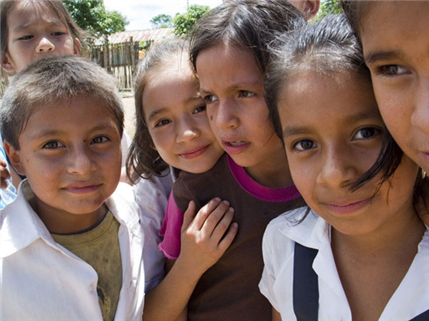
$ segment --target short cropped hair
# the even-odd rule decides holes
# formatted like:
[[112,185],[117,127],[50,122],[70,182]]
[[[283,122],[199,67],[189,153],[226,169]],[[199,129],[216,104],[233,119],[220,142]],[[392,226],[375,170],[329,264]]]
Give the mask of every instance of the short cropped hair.
[[19,150],[19,135],[23,132],[30,117],[35,111],[36,106],[61,102],[69,101],[75,97],[82,96],[95,99],[106,106],[106,112],[110,112],[118,128],[120,135],[122,135],[124,126],[124,115],[122,101],[114,78],[97,65],[85,58],[73,56],[49,56],[33,63],[14,76],[5,92],[3,99],[3,104],[0,111],[1,134],[4,140],[11,144],[14,149]]
[[70,34],[73,39],[74,45],[79,51],[81,46],[77,45],[76,38],[83,44],[84,32],[80,29],[71,16],[64,4],[62,0],[1,0],[0,5],[0,15],[1,19],[0,34],[0,41],[1,61],[8,52],[8,32],[7,17],[14,8],[20,1],[27,2],[35,7],[35,9],[42,10],[41,6],[45,6],[45,8],[50,9],[57,14],[59,19],[66,27]]

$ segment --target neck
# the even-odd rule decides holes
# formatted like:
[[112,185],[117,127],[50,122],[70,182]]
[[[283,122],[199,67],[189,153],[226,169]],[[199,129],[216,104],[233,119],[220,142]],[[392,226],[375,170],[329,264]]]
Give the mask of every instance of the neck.
[[[426,229],[423,223],[415,212],[412,206],[406,213],[402,212],[397,214],[388,222],[370,233],[362,235],[348,235],[342,234],[333,228],[332,231],[332,247],[335,254],[344,250],[354,253],[359,257],[369,257],[377,259],[381,255],[385,256],[389,253],[393,254],[398,258],[406,252],[410,253],[413,258],[417,251],[417,245],[419,244]],[[398,252],[402,254],[397,256]],[[411,249],[413,253],[411,254]]]
[[245,168],[246,171],[255,181],[264,186],[272,188],[279,188],[288,186],[293,184],[286,155],[282,145],[281,144],[279,148],[265,158],[265,161],[258,164],[254,166]]

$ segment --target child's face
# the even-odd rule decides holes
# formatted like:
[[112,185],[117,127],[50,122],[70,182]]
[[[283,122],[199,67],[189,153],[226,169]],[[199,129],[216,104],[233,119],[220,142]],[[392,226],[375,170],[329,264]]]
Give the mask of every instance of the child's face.
[[20,150],[14,151],[10,156],[12,162],[20,173],[26,175],[31,186],[36,196],[36,204],[37,212],[48,228],[71,232],[79,231],[91,226],[87,226],[92,219],[99,216],[104,210],[102,205],[105,201],[115,190],[119,181],[121,169],[121,136],[111,113],[97,99],[77,96],[70,101],[34,106],[34,112],[30,117],[25,128],[19,137]]
[[204,173],[213,167],[224,152],[217,142],[210,128],[206,112],[206,104],[199,94],[198,82],[193,75],[189,62],[184,55],[173,57],[171,63],[153,71],[148,77],[142,100],[144,110],[145,120],[156,149],[164,161],[174,167],[192,173]]
[[[264,97],[264,75],[260,72],[252,53],[248,50],[222,44],[217,44],[201,52],[198,56],[196,63],[197,72],[200,80],[200,93],[207,103],[207,111],[212,129],[217,139],[223,148],[234,160],[239,165],[245,167],[251,172],[260,172],[269,169],[278,168],[284,166],[285,162],[281,141],[276,135],[270,120],[267,106]],[[278,155],[282,155],[283,159],[279,160]]]
[[42,4],[36,7],[35,5],[24,1],[19,1],[7,16],[8,34],[8,41],[7,45],[8,51],[2,62],[3,69],[10,72],[19,72],[33,62],[48,55],[55,55],[78,54],[78,48],[76,48],[72,38],[64,24],[59,19],[52,9],[49,9]]
[[383,119],[392,135],[405,153],[422,167],[425,171],[429,171],[429,39],[428,35],[429,27],[429,1],[382,1],[372,3],[361,19],[361,35],[365,59],[371,72],[375,94]]
[[335,78],[313,73],[304,73],[292,79],[284,86],[279,99],[279,110],[285,143],[286,152],[293,180],[308,205],[318,214],[334,226],[339,233],[358,235],[372,233],[394,221],[395,214],[412,211],[412,196],[418,168],[409,158],[405,157],[392,177],[381,186],[380,190],[376,193],[380,175],[365,184],[355,192],[351,192],[348,184],[362,175],[374,164],[381,149],[383,122],[379,113],[370,82],[361,75],[342,75]]

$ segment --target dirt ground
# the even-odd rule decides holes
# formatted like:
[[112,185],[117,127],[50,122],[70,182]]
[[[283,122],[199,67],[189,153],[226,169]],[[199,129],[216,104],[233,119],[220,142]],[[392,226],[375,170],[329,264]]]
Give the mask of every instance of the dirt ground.
[[134,136],[135,130],[135,110],[134,97],[132,92],[121,92],[121,95],[123,100],[125,115],[125,129],[131,138]]

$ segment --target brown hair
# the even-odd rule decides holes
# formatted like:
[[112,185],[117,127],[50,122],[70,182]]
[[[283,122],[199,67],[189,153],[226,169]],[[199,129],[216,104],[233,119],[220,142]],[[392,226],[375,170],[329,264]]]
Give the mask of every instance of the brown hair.
[[80,47],[77,43],[76,38],[83,44],[83,37],[84,33],[77,25],[74,21],[70,14],[61,0],[2,0],[0,4],[0,14],[1,18],[0,35],[0,40],[1,60],[3,60],[8,51],[8,33],[7,16],[14,8],[19,2],[26,2],[34,6],[39,10],[41,6],[45,6],[48,9],[53,11],[57,15],[61,22],[65,25],[69,32],[73,40],[75,47],[80,52]]
[[162,176],[169,167],[160,156],[155,148],[147,126],[143,109],[143,103],[142,99],[149,75],[155,70],[166,63],[170,63],[172,59],[177,59],[174,57],[183,55],[187,60],[189,49],[189,44],[186,40],[172,39],[152,45],[151,49],[139,65],[136,72],[134,88],[136,120],[136,131],[132,142],[130,148],[126,163],[128,177],[134,184],[140,177],[149,178],[153,175],[158,176]]
[[19,136],[24,130],[29,119],[37,106],[49,103],[67,102],[74,97],[81,96],[95,98],[106,108],[106,112],[110,112],[121,136],[123,132],[124,115],[122,102],[115,79],[99,66],[85,58],[66,55],[62,56],[49,56],[41,59],[25,68],[14,76],[5,92],[0,112],[1,134],[4,140],[14,147],[14,149],[19,150]]

